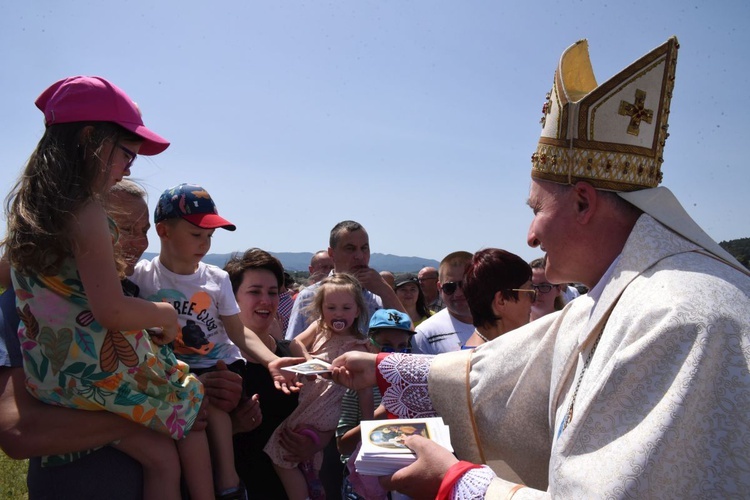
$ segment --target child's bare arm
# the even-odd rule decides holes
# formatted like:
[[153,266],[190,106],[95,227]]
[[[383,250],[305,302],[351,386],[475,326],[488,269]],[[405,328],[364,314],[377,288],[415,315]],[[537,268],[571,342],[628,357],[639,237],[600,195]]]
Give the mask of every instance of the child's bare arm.
[[[344,455],[348,455],[352,454],[361,440],[361,426],[358,424],[345,432],[344,434],[337,438],[337,446],[340,453]],[[387,411],[382,404],[375,410],[373,419],[385,419],[387,416]]]
[[[357,390],[362,420],[373,420],[375,411],[373,391],[371,387],[361,389]],[[357,345],[354,350],[365,352],[369,352],[368,348],[361,345]]]
[[290,342],[290,350],[293,356],[300,357],[304,357],[309,360],[311,357],[308,350],[313,343],[318,330],[318,322],[314,321],[310,326],[297,336]]
[[362,420],[373,420],[375,411],[374,405],[373,388],[365,388],[357,391]]
[[113,330],[135,330],[156,327],[163,327],[165,336],[173,338],[177,330],[177,314],[170,303],[153,303],[140,299],[124,296],[116,269],[112,241],[105,211],[97,202],[91,202],[81,208],[71,222],[71,230],[76,264],[94,316],[103,327]]

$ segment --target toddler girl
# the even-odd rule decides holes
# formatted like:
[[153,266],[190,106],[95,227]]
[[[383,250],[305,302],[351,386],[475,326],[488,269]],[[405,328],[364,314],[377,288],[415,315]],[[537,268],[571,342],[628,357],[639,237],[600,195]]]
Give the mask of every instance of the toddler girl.
[[[54,83],[35,102],[45,114],[46,130],[9,198],[7,216],[6,258],[10,261],[18,311],[22,321],[19,329],[29,392],[37,398],[51,404],[87,410],[106,410],[144,425],[143,430],[112,444],[143,464],[145,498],[180,498],[180,460],[193,498],[213,498],[213,488],[205,432],[187,433],[196,419],[203,397],[203,386],[172,353],[166,345],[177,333],[177,314],[170,303],[153,303],[124,295],[120,282],[124,262],[115,256],[113,245],[119,235],[115,223],[107,217],[104,206],[109,188],[130,174],[130,168],[137,155],[156,155],[168,147],[168,142],[144,126],[138,108],[123,91],[100,77],[72,77]],[[148,336],[144,328],[158,328],[161,333]]]
[[[368,351],[368,341],[364,334],[367,330],[368,320],[367,308],[362,297],[362,289],[357,279],[348,274],[338,273],[323,280],[310,307],[311,317],[318,317],[309,327],[292,341],[290,346],[293,356],[321,359],[330,363],[341,354],[353,350]],[[342,398],[346,388],[333,383],[330,379],[317,378],[312,382],[305,383],[300,392],[298,406],[290,416],[275,430],[264,449],[271,459],[290,500],[305,499],[309,496],[305,478],[297,463],[284,460],[285,451],[279,443],[282,429],[311,429],[319,433],[334,430],[338,424]],[[363,419],[373,419],[373,397],[371,387],[358,392]],[[322,453],[318,453],[313,460],[314,469],[319,472],[322,462]]]

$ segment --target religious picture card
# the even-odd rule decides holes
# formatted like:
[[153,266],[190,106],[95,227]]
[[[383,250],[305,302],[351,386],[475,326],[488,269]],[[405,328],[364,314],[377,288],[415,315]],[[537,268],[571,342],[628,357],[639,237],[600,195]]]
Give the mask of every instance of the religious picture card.
[[388,475],[416,461],[416,456],[404,443],[405,438],[414,435],[418,435],[434,441],[452,452],[449,430],[440,417],[433,418],[361,421],[361,427],[362,445],[355,461],[356,470],[361,474],[368,475]]
[[282,367],[282,369],[304,375],[314,375],[326,373],[330,373],[332,365],[322,360],[317,359],[313,359],[300,364],[287,367]]

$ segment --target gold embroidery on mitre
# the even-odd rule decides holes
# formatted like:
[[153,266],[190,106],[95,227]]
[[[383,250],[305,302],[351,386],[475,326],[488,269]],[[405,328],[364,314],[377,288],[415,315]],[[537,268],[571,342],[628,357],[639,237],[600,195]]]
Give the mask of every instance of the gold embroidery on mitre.
[[636,88],[635,101],[633,104],[629,103],[624,100],[620,100],[619,114],[625,116],[630,116],[631,119],[627,129],[627,133],[635,136],[639,135],[640,130],[639,129],[641,120],[642,120],[651,125],[653,117],[653,110],[645,109],[644,103],[646,96],[646,92]]
[[[668,135],[668,117],[674,84],[678,43],[674,37],[647,54],[598,87],[592,73],[586,45],[579,42],[566,50],[556,71],[552,91],[546,95],[550,103],[545,103],[545,115],[542,120],[543,130],[536,152],[532,156],[532,177],[564,184],[586,181],[598,189],[618,191],[631,191],[658,186],[662,180],[663,149]],[[555,128],[546,118],[551,109],[555,119]],[[578,77],[581,70],[586,78],[583,85]],[[564,73],[572,89],[565,89]],[[569,100],[568,91],[575,97],[576,101]]]
[[543,106],[542,111],[543,115],[540,121],[543,128],[546,124],[547,115],[550,115],[552,103],[551,98],[551,92],[546,93],[546,100]]

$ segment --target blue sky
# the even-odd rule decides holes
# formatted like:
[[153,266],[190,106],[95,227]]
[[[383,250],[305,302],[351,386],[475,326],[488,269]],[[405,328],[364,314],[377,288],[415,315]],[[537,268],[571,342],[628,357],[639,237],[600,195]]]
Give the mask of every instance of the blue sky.
[[[219,231],[214,238],[212,253],[225,253],[257,246],[270,251],[314,251],[326,247],[329,230],[339,220],[354,218],[368,228],[373,252],[440,259],[450,251],[499,246],[529,259],[542,255],[525,244],[531,213],[525,204],[529,185],[530,158],[539,136],[541,108],[562,50],[580,38],[588,38],[594,70],[600,83],[674,34],[681,44],[664,167],[664,185],[671,188],[697,222],[718,241],[750,236],[746,198],[750,182],[741,123],[750,108],[749,3],[745,1],[461,1],[141,1],[29,1],[0,4],[0,114],[2,121],[0,191],[7,193],[43,132],[43,118],[32,102],[53,81],[76,74],[101,75],[123,88],[140,105],[146,125],[173,142],[163,155],[137,159],[131,174],[149,190],[151,209],[162,190],[182,182],[200,183],[214,198],[221,214],[237,225],[237,232]],[[152,229],[150,251],[158,252],[158,239]]]

